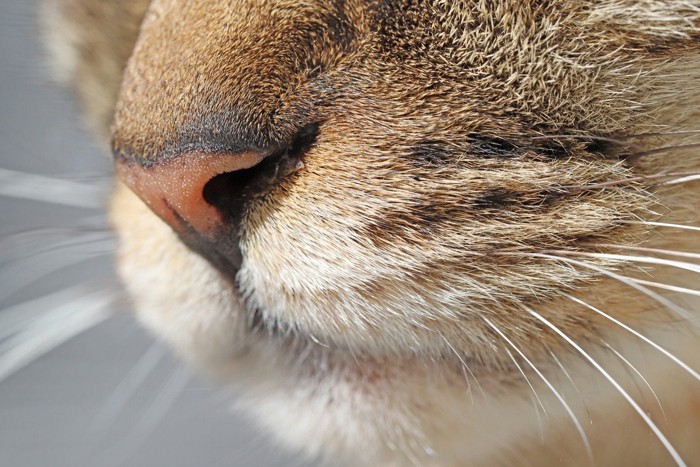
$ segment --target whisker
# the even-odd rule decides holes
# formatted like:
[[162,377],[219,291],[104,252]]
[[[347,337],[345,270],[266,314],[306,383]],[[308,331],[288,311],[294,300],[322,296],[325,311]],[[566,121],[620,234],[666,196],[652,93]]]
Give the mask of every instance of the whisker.
[[689,230],[696,231],[700,232],[700,227],[680,224],[669,223],[649,221],[623,221],[622,223],[638,225],[648,225],[662,227],[673,228],[685,230]]
[[588,141],[601,141],[608,142],[621,145],[625,145],[630,144],[625,140],[629,138],[621,137],[615,137],[591,135],[563,134],[555,134],[551,135],[545,135],[529,137],[527,139],[536,141],[541,140],[575,139],[579,140]]
[[698,134],[700,133],[700,130],[679,130],[677,131],[661,132],[639,133],[641,134],[627,135],[621,136],[621,139],[636,139],[652,137],[675,136],[679,135]]
[[0,309],[0,342],[9,337],[29,327],[35,321],[46,315],[47,310],[51,310],[72,302],[81,297],[86,296],[101,288],[97,285],[88,283],[75,286],[52,293],[7,307]]
[[700,180],[700,174],[695,174],[697,175],[690,175],[672,180],[663,182],[662,185],[671,185],[689,182],[693,181]]
[[691,289],[683,287],[666,284],[650,281],[635,278],[627,276],[624,276],[639,284],[667,290],[686,294],[691,295],[700,296],[700,290]]
[[635,158],[639,158],[651,155],[659,154],[675,150],[680,150],[689,149],[700,148],[700,143],[692,143],[688,144],[669,146],[662,147],[640,152],[631,154],[631,156]]
[[611,244],[598,244],[597,246],[620,249],[625,250],[646,252],[653,253],[663,254],[665,255],[683,257],[695,259],[700,259],[700,254],[687,252],[643,247],[623,245]]
[[[654,180],[658,180],[675,177],[687,177],[699,175],[697,171],[691,172],[660,172],[652,174],[630,176],[625,178],[587,184],[577,185],[564,185],[556,186],[546,189],[539,188],[522,191],[524,193],[535,193],[537,194],[545,192],[557,194],[566,193],[574,193],[586,191],[606,189],[611,187],[622,186]],[[646,188],[650,188],[657,185],[651,185]]]
[[[446,344],[451,350],[461,363],[462,368],[468,372],[471,376],[481,393],[484,399],[486,399],[486,394],[470,368],[466,362],[449,341],[444,335],[440,334],[440,336]],[[467,379],[468,385],[468,391],[470,396],[473,402],[473,397],[471,385]]]
[[147,409],[139,421],[129,433],[127,437],[122,441],[120,448],[122,452],[121,456],[115,456],[114,464],[120,464],[132,457],[143,443],[151,436],[172,406],[180,395],[190,379],[190,373],[183,367],[179,366],[164,384],[159,392]]
[[[667,178],[674,177],[686,177],[698,175],[698,172],[661,172],[652,174],[632,176],[616,180],[612,180],[605,182],[594,183],[586,185],[563,185],[556,188],[556,192],[571,192],[595,190],[603,189],[616,186],[625,185],[638,182],[642,182]],[[531,192],[542,191],[540,190],[531,190]]]
[[96,416],[92,424],[93,430],[102,429],[111,426],[132,398],[164,356],[166,352],[162,345],[156,342],[152,344],[142,356],[137,361],[112,392],[105,403],[102,409]]
[[540,434],[540,439],[542,443],[544,440],[544,436],[543,425],[538,405],[538,403],[546,417],[547,413],[545,408],[537,393],[526,374],[511,352],[507,348],[503,350],[505,350],[509,356],[511,360],[518,370],[529,387],[534,398],[533,403],[538,423]]
[[[46,258],[46,254],[41,258],[34,258],[34,263],[28,261],[22,264],[22,267],[7,268],[0,273],[0,281],[3,285],[3,289],[0,292],[0,302],[5,300],[13,294],[25,287],[37,282],[53,273],[89,260],[95,258],[111,254],[112,250],[112,243],[104,242],[106,243],[94,251],[85,251],[85,248],[74,248],[70,256],[64,253],[58,257],[52,257]],[[41,270],[41,274],[36,272]]]
[[621,327],[634,335],[666,356],[700,382],[700,374],[694,370],[688,365],[669,351],[634,329],[610,315],[606,313],[594,306],[578,298],[568,294],[565,294],[569,299],[595,312]]
[[646,256],[641,256],[625,255],[605,253],[586,252],[557,250],[550,250],[551,253],[590,257],[617,260],[637,262],[647,264],[653,264],[673,267],[698,273],[700,273],[700,265],[678,261]]
[[529,253],[530,256],[545,258],[565,262],[587,268],[617,280],[635,289],[648,296],[677,314],[684,319],[690,322],[695,322],[695,318],[688,311],[662,296],[620,274],[615,273],[589,263],[569,258],[538,253]]
[[541,372],[513,342],[493,323],[486,317],[482,317],[482,318],[488,326],[500,336],[520,355],[547,386],[561,404],[573,422],[582,440],[590,461],[593,462],[593,452],[587,436],[583,428],[575,414],[569,405],[557,390]]
[[530,137],[531,140],[544,140],[562,138],[566,138],[587,140],[604,141],[621,144],[628,144],[627,140],[642,139],[653,137],[674,136],[694,134],[700,133],[700,130],[681,130],[679,131],[659,132],[655,132],[616,136],[614,137],[606,136],[571,134],[563,134],[545,135]]
[[107,233],[112,232],[103,225],[103,220],[101,217],[93,219],[93,221],[99,219],[99,226],[83,224],[85,220],[90,220],[90,217],[82,217],[80,220],[81,224],[68,227],[47,227],[31,228],[11,231],[4,234],[0,239],[0,248],[8,249],[9,245],[38,243],[42,244],[48,239],[58,238],[60,240],[71,238],[78,236],[100,233]]
[[520,365],[515,358],[509,349],[505,349],[511,359],[530,388],[532,393],[534,397],[537,402],[535,405],[535,410],[538,411],[537,406],[539,405],[545,415],[547,415],[546,409],[538,395],[534,387]]
[[[35,245],[30,245],[25,249],[14,247],[11,252],[14,257],[0,261],[0,263],[6,266],[44,254],[59,251],[64,251],[69,254],[72,249],[79,249],[83,251],[88,251],[89,246],[92,250],[105,251],[110,251],[113,247],[112,242],[114,235],[109,232],[101,232],[99,233],[83,234],[75,235],[71,238],[43,244],[39,248]],[[0,252],[4,257],[8,257],[7,252],[0,247]]]
[[553,350],[548,350],[549,355],[550,355],[557,364],[567,378],[579,395],[581,394],[577,386],[572,378],[561,362],[556,356],[555,352],[551,351]]
[[557,334],[576,350],[579,354],[595,367],[598,372],[605,377],[628,402],[634,409],[662,443],[677,465],[682,467],[687,465],[686,464],[670,442],[642,408],[638,404],[606,370],[580,346],[572,339],[552,323],[535,311],[523,304],[523,309]]
[[78,244],[86,244],[90,246],[99,241],[110,241],[114,240],[114,234],[105,227],[99,226],[78,225],[65,228],[34,228],[10,232],[0,236],[0,264],[8,264],[29,257]]
[[576,384],[565,367],[552,350],[548,350],[548,353],[557,364],[558,366],[574,388],[576,392],[582,400],[587,414],[590,422],[591,419],[589,410],[586,404],[581,392]]
[[114,290],[99,290],[88,295],[77,296],[74,300],[63,303],[51,310],[46,311],[43,316],[35,320],[30,327],[3,341],[0,351],[0,382],[31,363],[38,358],[83,332],[106,320],[110,315],[108,310],[114,302],[117,294]]
[[664,418],[666,419],[666,415],[662,405],[656,393],[648,381],[635,366],[618,351],[605,341],[604,346],[612,352],[622,361],[640,378],[650,391],[655,399],[659,408],[662,413]]
[[0,168],[0,196],[4,196],[74,207],[94,209],[103,209],[107,192],[103,187],[54,178],[40,175]]

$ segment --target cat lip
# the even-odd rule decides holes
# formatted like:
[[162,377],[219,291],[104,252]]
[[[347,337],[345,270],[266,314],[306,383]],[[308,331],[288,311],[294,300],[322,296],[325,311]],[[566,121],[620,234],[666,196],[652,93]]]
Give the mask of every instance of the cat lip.
[[187,228],[177,232],[178,237],[188,248],[203,257],[218,270],[231,280],[235,281],[237,273],[240,270],[243,258],[239,242],[239,236],[237,232],[232,232],[227,229],[223,232],[217,234],[219,240],[213,242],[206,237],[202,236],[195,229]]

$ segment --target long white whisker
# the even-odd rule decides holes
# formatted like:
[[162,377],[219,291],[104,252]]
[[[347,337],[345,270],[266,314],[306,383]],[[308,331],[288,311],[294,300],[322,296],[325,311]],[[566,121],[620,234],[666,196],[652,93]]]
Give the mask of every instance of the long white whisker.
[[561,361],[557,357],[553,351],[549,350],[548,352],[552,358],[572,385],[579,396],[582,400],[587,414],[590,422],[591,419],[590,412],[582,395],[577,385],[572,378]]
[[[99,217],[98,226],[78,225],[64,228],[52,227],[46,227],[32,228],[21,230],[17,230],[3,234],[0,240],[0,252],[12,251],[18,248],[22,248],[34,250],[37,246],[44,246],[48,240],[58,242],[69,239],[75,239],[100,233],[105,234],[112,234],[105,228],[100,227],[103,219]],[[84,219],[80,219],[81,225]]]
[[694,370],[688,365],[663,347],[629,326],[594,306],[578,298],[568,294],[565,294],[569,299],[597,313],[631,333],[665,355],[700,382],[700,374]]
[[689,230],[696,231],[700,232],[700,227],[680,224],[669,223],[649,221],[625,221],[622,223],[637,225],[648,225],[660,227],[673,228],[685,230]]
[[505,351],[506,351],[527,384],[530,388],[533,395],[537,402],[535,405],[535,410],[538,411],[537,406],[538,404],[541,409],[546,416],[547,412],[545,407],[530,380],[524,371],[511,352],[506,348]]
[[111,290],[102,290],[80,297],[67,303],[63,303],[34,321],[28,328],[3,341],[2,348],[0,352],[0,382],[63,343],[102,322],[110,316],[108,309],[114,301],[116,294]]
[[632,246],[612,244],[601,244],[598,246],[620,249],[625,250],[645,252],[661,254],[672,256],[685,257],[687,258],[698,259],[700,260],[700,253],[695,253],[652,248]]
[[118,418],[119,414],[124,408],[132,397],[143,384],[146,379],[161,360],[165,354],[165,349],[158,343],[154,343],[148,349],[137,361],[121,381],[114,389],[101,410],[97,415],[92,423],[93,429],[101,429],[111,425]]
[[143,415],[137,424],[122,443],[121,448],[123,454],[118,459],[114,459],[116,464],[120,464],[130,458],[138,449],[152,434],[166,415],[168,411],[180,395],[190,379],[190,373],[183,367],[178,367],[169,379],[165,382],[160,391]]
[[540,257],[569,263],[593,270],[607,276],[617,280],[643,293],[673,311],[686,320],[693,323],[696,319],[686,310],[660,295],[624,276],[604,269],[589,263],[580,261],[574,259],[539,253],[530,253],[529,255],[536,257]]
[[658,406],[662,413],[664,418],[666,418],[666,415],[662,405],[656,393],[648,381],[636,367],[618,351],[606,342],[604,346],[611,351],[621,360],[640,378],[650,391],[655,399]]
[[520,355],[547,386],[554,395],[559,401],[573,422],[582,440],[590,460],[593,461],[593,453],[587,436],[583,428],[575,414],[569,405],[557,390],[541,372],[516,345],[493,323],[487,317],[482,317],[486,324],[498,334]]
[[694,272],[700,273],[700,265],[678,261],[646,256],[625,255],[604,253],[584,252],[571,251],[553,250],[553,253],[577,256],[582,256],[598,258],[637,262],[642,263],[669,266]]
[[526,374],[523,370],[521,366],[517,361],[512,353],[507,348],[503,350],[505,350],[516,367],[530,388],[532,394],[534,398],[533,403],[536,416],[537,417],[540,434],[541,441],[544,441],[544,436],[543,425],[538,405],[538,403],[546,417],[547,413],[545,408],[537,393]]
[[[33,247],[22,250],[17,248],[13,248],[14,258],[5,259],[0,262],[5,268],[13,264],[28,260],[38,256],[56,252],[63,252],[67,256],[72,254],[73,250],[78,250],[82,252],[109,252],[113,250],[113,235],[106,233],[101,234],[79,235],[72,239],[68,240],[62,240],[55,242],[48,242],[38,247]],[[7,258],[9,255],[0,249],[3,257]]]
[[109,254],[111,243],[105,243],[103,248],[97,248],[93,251],[86,250],[85,248],[74,248],[69,256],[64,250],[53,255],[43,255],[39,258],[32,258],[32,261],[27,261],[20,267],[15,267],[0,271],[0,283],[4,284],[0,292],[0,302],[25,287],[32,284],[53,273],[88,260]]
[[693,181],[700,180],[700,174],[696,174],[698,175],[691,175],[674,179],[672,180],[666,181],[661,183],[661,185],[671,185],[689,182]]
[[549,350],[550,355],[557,364],[576,391],[580,394],[578,387],[564,366],[553,351]]
[[64,306],[68,305],[72,306],[74,302],[82,297],[89,295],[102,287],[94,283],[86,283],[68,288],[7,307],[0,309],[0,342],[9,337],[32,326],[32,323],[36,322],[49,313],[54,312]]
[[[445,343],[457,357],[461,363],[463,369],[465,369],[471,376],[478,388],[485,400],[486,398],[486,394],[485,392],[476,378],[476,377],[465,361],[462,357],[447,339],[446,337],[441,334],[442,339]],[[472,397],[471,383],[469,385],[469,389],[470,397]]]
[[691,295],[700,296],[700,290],[691,289],[683,287],[666,284],[650,281],[635,278],[626,276],[631,280],[642,285],[653,287],[686,294]]
[[96,185],[92,185],[40,175],[0,168],[0,196],[4,196],[37,201],[54,204],[84,208],[99,209],[103,208],[106,193],[103,187]]
[[605,377],[628,402],[662,443],[666,449],[678,466],[686,466],[686,464],[679,454],[663,433],[639,405],[605,369],[572,339],[553,324],[541,315],[525,305],[521,305],[525,310],[536,319],[555,332],[578,352],[582,356],[596,368],[599,373]]

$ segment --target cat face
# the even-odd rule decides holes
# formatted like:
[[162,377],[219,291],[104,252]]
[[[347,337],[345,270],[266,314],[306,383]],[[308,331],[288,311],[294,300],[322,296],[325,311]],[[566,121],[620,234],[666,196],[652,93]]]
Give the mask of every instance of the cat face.
[[[124,73],[112,129],[112,145],[119,180],[113,204],[113,219],[122,241],[120,269],[142,320],[189,358],[221,373],[243,373],[242,378],[275,380],[286,371],[299,387],[338,387],[358,398],[355,375],[363,373],[362,386],[381,399],[400,382],[440,379],[443,399],[460,390],[463,365],[493,393],[524,386],[518,361],[530,359],[551,366],[551,355],[576,353],[563,335],[594,350],[614,326],[590,307],[603,307],[619,319],[670,321],[655,292],[645,293],[638,279],[626,279],[630,248],[660,247],[679,240],[658,234],[650,222],[671,222],[687,213],[688,191],[661,183],[691,174],[699,166],[699,156],[677,149],[671,158],[648,135],[697,124],[697,86],[678,86],[697,74],[699,9],[682,2],[657,2],[638,9],[623,2],[406,2],[190,1],[153,0]],[[414,387],[398,413],[416,414]],[[438,369],[426,370],[419,362],[430,362]]]
[[[207,259],[244,304],[242,312],[262,326],[290,330],[354,351],[440,353],[446,349],[440,336],[446,334],[461,348],[477,348],[485,338],[481,314],[507,319],[524,328],[533,324],[518,306],[525,301],[554,299],[591,274],[530,254],[563,249],[578,249],[598,240],[626,236],[629,226],[619,227],[648,206],[650,197],[623,182],[631,173],[613,148],[602,152],[590,136],[603,134],[630,118],[619,111],[621,101],[635,98],[624,77],[611,89],[595,89],[600,74],[613,73],[599,56],[630,39],[622,37],[610,44],[585,44],[568,30],[579,19],[525,5],[503,14],[465,6],[461,14],[437,4],[429,8],[368,3],[328,4],[195,2],[187,5],[155,1],[127,68],[114,122],[113,145],[121,178],[180,235],[172,249],[189,247]],[[499,38],[497,28],[515,29],[532,23],[532,37]],[[564,105],[549,96],[554,88],[572,101]],[[466,14],[479,28],[460,27]],[[546,34],[557,36],[557,55],[548,51],[554,39]],[[577,57],[577,63],[566,64],[560,56]],[[585,187],[612,182],[608,190]],[[564,132],[572,138],[547,137]]]

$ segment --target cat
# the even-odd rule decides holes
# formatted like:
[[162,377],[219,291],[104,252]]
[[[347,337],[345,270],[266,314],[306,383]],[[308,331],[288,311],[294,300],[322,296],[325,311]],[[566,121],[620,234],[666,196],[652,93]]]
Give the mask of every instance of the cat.
[[223,380],[245,386],[244,407],[284,445],[336,465],[682,465],[700,463],[700,376],[698,278],[700,142],[700,1],[563,0],[385,1],[56,0],[45,5],[55,57],[99,135],[110,138],[117,177],[110,213],[120,240],[118,268],[139,320],[187,361]]

